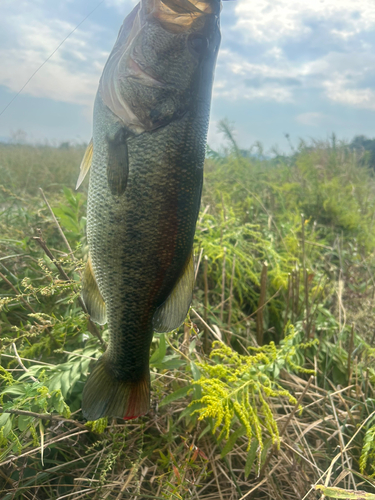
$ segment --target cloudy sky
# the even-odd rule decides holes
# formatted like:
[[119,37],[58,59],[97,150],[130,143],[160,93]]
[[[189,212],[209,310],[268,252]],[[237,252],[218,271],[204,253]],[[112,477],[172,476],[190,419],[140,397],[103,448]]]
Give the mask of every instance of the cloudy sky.
[[[213,97],[209,143],[215,148],[220,142],[216,122],[225,117],[234,124],[238,141],[242,147],[248,147],[260,140],[267,149],[277,145],[281,151],[287,149],[286,132],[296,144],[299,138],[325,139],[334,131],[340,139],[350,140],[359,133],[375,138],[375,1],[371,0],[239,0],[224,3],[222,14],[222,44],[217,66]],[[31,141],[87,141],[91,138],[92,106],[101,71],[112,47],[123,19],[137,1],[135,0],[90,0],[0,0],[0,113],[35,71],[78,24],[77,29],[32,79],[23,91],[0,117],[0,139],[10,138],[17,130],[24,130]]]

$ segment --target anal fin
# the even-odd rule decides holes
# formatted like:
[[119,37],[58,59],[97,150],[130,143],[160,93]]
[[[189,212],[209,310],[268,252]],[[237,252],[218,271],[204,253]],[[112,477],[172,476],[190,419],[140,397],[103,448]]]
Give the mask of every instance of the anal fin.
[[82,285],[81,296],[84,303],[90,316],[91,320],[101,325],[105,324],[107,320],[106,313],[106,308],[105,303],[100,292],[96,281],[94,275],[91,262],[91,258],[89,257],[84,271]]
[[182,274],[168,298],[166,300],[156,311],[153,318],[153,327],[156,332],[169,332],[179,327],[185,319],[189,309],[192,299],[194,283],[194,270],[193,253],[191,253],[184,270]]

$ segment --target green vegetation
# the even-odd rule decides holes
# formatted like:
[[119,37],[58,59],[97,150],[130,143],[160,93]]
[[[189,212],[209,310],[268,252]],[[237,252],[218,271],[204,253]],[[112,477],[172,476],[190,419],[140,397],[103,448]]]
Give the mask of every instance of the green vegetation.
[[[26,145],[0,145],[0,353],[0,491],[3,500],[24,499],[177,499],[224,500],[246,498],[321,498],[322,494],[334,498],[374,498],[375,489],[375,347],[375,181],[367,154],[333,139],[325,143],[302,143],[289,155],[266,159],[260,151],[239,150],[226,123],[222,123],[228,146],[221,153],[208,150],[202,205],[196,232],[197,279],[192,309],[182,328],[170,334],[155,334],[151,353],[152,409],[148,416],[127,423],[116,419],[85,423],[80,410],[82,389],[93,361],[101,355],[108,331],[91,323],[79,303],[80,276],[87,253],[85,237],[86,183],[81,192],[73,191],[84,147],[37,147]],[[68,247],[53,216],[58,219]]]

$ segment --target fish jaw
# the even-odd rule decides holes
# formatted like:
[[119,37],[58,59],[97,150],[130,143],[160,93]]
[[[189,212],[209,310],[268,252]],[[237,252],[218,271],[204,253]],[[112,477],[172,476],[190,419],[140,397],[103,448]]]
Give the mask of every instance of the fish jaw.
[[203,18],[208,15],[218,15],[221,7],[221,2],[217,0],[210,1],[194,0],[143,0],[146,5],[146,10],[148,14],[154,16],[167,29],[173,32],[178,33],[191,30],[194,24],[199,18]]
[[199,75],[203,66],[209,67],[212,77],[220,42],[219,19],[221,2],[217,0],[205,1],[199,0],[141,0],[124,22],[115,45],[106,64],[99,85],[99,93],[104,103],[132,134],[137,135],[164,126],[172,120],[179,118],[191,108],[192,102],[196,97],[191,93],[199,87]]

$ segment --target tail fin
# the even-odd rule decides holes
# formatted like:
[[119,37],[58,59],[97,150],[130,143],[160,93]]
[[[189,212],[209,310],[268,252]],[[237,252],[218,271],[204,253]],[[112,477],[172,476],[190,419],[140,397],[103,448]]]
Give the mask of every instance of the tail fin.
[[127,381],[116,378],[107,365],[105,356],[102,356],[95,365],[84,388],[83,392],[82,409],[84,418],[88,420],[95,420],[107,416],[122,418],[126,420],[136,418],[147,413],[149,409],[150,391],[150,376],[147,370],[145,374],[139,381]]

